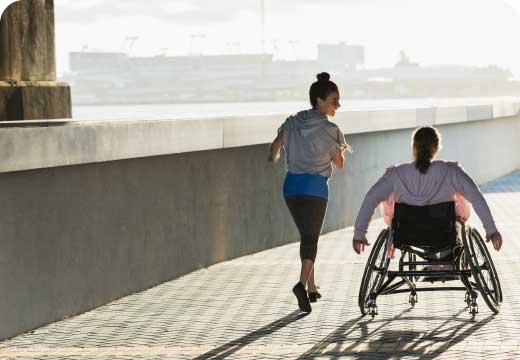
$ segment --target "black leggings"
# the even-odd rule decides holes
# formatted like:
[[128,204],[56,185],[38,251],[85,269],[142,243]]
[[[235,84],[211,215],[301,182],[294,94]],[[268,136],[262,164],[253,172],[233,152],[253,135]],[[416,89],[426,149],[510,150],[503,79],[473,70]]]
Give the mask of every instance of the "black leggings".
[[300,234],[301,239],[300,246],[300,257],[302,261],[306,259],[311,260],[314,262],[316,257],[318,240],[323,223],[327,207],[328,200],[320,197],[301,195],[294,195],[285,197],[285,200],[288,207]]

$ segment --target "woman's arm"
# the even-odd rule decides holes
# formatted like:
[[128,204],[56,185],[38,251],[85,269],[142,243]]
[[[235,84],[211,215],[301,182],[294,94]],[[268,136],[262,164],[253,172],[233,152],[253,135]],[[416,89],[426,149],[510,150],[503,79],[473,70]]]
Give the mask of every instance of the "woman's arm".
[[364,249],[364,245],[368,245],[366,238],[367,229],[375,210],[379,203],[389,198],[393,191],[393,185],[388,176],[388,170],[371,188],[366,195],[356,218],[354,229],[353,248],[359,255]]
[[280,156],[281,149],[283,145],[283,130],[280,130],[277,136],[272,143],[270,147],[268,159],[269,162],[273,162],[273,163],[277,162]]
[[342,169],[344,166],[345,158],[343,152],[345,151],[339,150],[334,156],[332,160],[334,165],[337,169]]
[[489,235],[497,231],[491,212],[486,201],[478,187],[470,176],[458,165],[453,165],[456,166],[455,171],[454,185],[457,192],[461,193],[472,205],[483,224],[487,235]]
[[341,131],[337,125],[335,125],[337,133],[337,137],[338,141],[339,149],[334,155],[332,159],[332,161],[334,165],[337,169],[341,169],[344,167],[345,163],[345,157],[344,155],[345,151],[353,152],[351,146],[346,143],[344,134]]
[[455,176],[455,182],[454,180],[455,189],[463,195],[472,205],[483,224],[486,234],[486,238],[492,241],[494,247],[497,251],[501,248],[502,242],[502,238],[496,227],[495,223],[488,205],[484,197],[473,180],[459,165],[456,165]]

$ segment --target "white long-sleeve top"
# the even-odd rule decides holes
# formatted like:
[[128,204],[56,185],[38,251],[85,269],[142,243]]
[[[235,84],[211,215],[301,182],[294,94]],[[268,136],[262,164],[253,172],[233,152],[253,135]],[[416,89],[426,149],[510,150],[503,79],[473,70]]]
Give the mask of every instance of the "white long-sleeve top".
[[375,208],[383,201],[387,200],[392,196],[395,201],[412,205],[420,206],[452,201],[457,193],[463,195],[472,205],[483,224],[487,236],[497,231],[493,218],[488,205],[478,187],[468,174],[455,162],[442,161],[438,160],[431,163],[426,173],[422,174],[415,166],[415,162],[389,167],[384,174],[371,188],[366,195],[360,209],[355,222],[354,238],[361,240],[365,238],[369,223],[374,213]]

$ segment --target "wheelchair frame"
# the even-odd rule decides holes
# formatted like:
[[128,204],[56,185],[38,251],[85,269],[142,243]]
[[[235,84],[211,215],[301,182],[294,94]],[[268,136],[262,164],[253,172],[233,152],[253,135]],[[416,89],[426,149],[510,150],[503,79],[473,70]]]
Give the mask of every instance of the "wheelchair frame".
[[[503,299],[501,287],[497,272],[485,243],[476,229],[461,224],[462,244],[429,251],[409,246],[401,246],[397,248],[401,251],[398,271],[389,270],[390,260],[387,256],[388,248],[388,237],[390,233],[390,227],[381,231],[375,243],[368,259],[360,286],[358,302],[362,315],[370,314],[373,319],[378,312],[377,301],[378,296],[409,292],[409,302],[413,308],[418,299],[417,293],[424,291],[444,291],[449,290],[466,291],[465,301],[470,314],[474,317],[478,312],[477,298],[479,293],[492,311],[497,314]],[[416,285],[419,276],[439,277],[445,276],[458,277],[464,286],[450,286],[421,288]],[[434,254],[447,250],[453,251],[455,255],[453,261],[442,261],[426,259]],[[453,270],[417,270],[421,266],[431,266],[434,265],[447,265],[452,266]],[[417,255],[426,260],[417,262]],[[406,289],[401,289],[404,285],[408,285]],[[394,283],[397,278],[402,279]]]

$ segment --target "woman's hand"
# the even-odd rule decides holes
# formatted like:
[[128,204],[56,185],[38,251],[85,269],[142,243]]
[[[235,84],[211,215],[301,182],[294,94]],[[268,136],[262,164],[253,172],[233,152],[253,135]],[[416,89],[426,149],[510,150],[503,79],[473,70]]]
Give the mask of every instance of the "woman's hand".
[[364,239],[361,240],[357,239],[353,239],[353,243],[352,243],[354,251],[358,254],[360,254],[364,251],[365,247],[366,246],[370,246],[370,245],[365,237]]
[[498,231],[491,234],[487,237],[487,241],[491,241],[495,250],[498,251],[499,251],[502,246],[503,241],[501,235]]
[[280,152],[279,152],[275,154],[274,154],[270,152],[267,159],[269,162],[276,163],[278,160],[280,156]]

